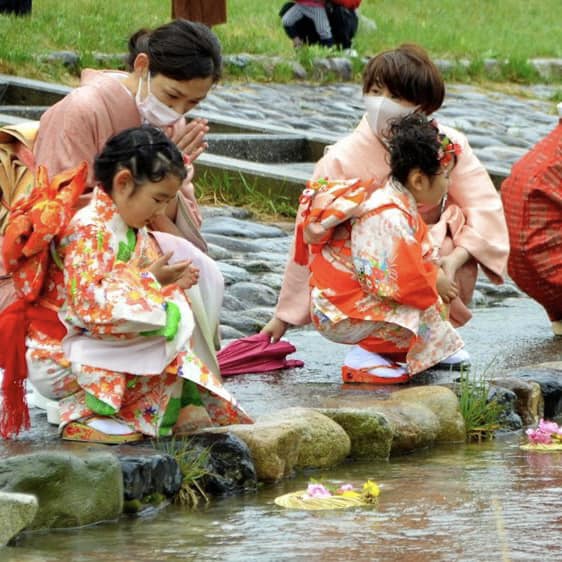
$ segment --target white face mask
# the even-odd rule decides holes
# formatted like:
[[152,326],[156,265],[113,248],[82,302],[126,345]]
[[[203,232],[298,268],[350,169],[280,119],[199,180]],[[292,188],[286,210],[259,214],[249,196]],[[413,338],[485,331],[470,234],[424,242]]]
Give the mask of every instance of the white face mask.
[[379,139],[383,139],[386,135],[389,123],[393,119],[405,116],[416,111],[417,106],[406,107],[385,96],[376,96],[368,95],[364,97],[367,116],[367,121],[372,131]]
[[184,116],[163,103],[151,93],[150,84],[150,72],[147,79],[147,95],[144,100],[139,99],[141,96],[142,76],[139,80],[139,84],[135,98],[138,109],[142,117],[143,121],[148,123],[156,127],[168,127]]

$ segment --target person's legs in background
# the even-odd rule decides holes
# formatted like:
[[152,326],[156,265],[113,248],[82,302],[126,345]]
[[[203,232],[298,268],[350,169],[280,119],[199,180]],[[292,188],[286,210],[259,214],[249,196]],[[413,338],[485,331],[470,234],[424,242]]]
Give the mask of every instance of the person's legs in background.
[[298,23],[304,18],[304,14],[300,5],[292,3],[288,3],[282,7],[280,14],[282,17],[282,24],[287,35],[292,39],[294,47],[297,48],[303,45],[305,41],[305,38],[300,36],[299,33]]
[[26,15],[30,15],[32,8],[32,0],[0,0],[0,13],[12,13],[17,16]]
[[334,43],[332,33],[332,31],[326,10],[324,7],[307,7],[307,12],[305,15],[311,19],[314,23],[315,28],[320,40],[319,39],[320,44],[327,47],[331,47]]

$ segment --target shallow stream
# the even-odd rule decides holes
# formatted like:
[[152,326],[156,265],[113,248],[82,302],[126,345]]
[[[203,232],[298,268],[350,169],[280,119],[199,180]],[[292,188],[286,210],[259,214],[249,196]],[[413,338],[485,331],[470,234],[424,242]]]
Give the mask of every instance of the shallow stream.
[[[530,453],[519,449],[520,436],[510,436],[483,444],[443,446],[392,459],[388,462],[348,464],[326,472],[315,471],[275,485],[265,486],[254,494],[217,500],[193,511],[174,506],[140,518],[124,518],[118,524],[111,522],[83,529],[21,535],[16,546],[2,550],[2,560],[7,562],[48,561],[106,562],[195,560],[228,562],[275,561],[339,562],[345,560],[398,562],[481,561],[560,561],[562,549],[562,518],[560,514],[562,491],[562,453]],[[310,477],[336,483],[351,482],[359,484],[369,478],[380,484],[381,494],[378,507],[347,510],[305,512],[285,509],[273,504],[275,496],[305,488]]]
[[[562,561],[562,453],[531,453],[519,450],[521,435],[511,434],[483,444],[438,446],[385,462],[351,463],[325,471],[303,473],[276,485],[262,486],[256,494],[214,500],[208,505],[191,511],[174,506],[137,518],[127,518],[87,528],[20,535],[17,545],[1,550],[1,562],[47,562],[52,561],[91,562],[198,561],[207,562],[330,562],[349,561],[417,562]],[[338,370],[345,348],[328,342],[309,330],[297,330],[287,334],[299,351],[294,355],[305,360],[306,368],[269,375],[247,375],[228,379],[227,385],[254,416],[289,406],[318,406],[362,393],[387,393],[388,389],[369,389],[340,384]],[[475,374],[502,375],[511,369],[534,362],[560,360],[562,339],[552,337],[545,314],[531,299],[506,299],[501,306],[475,310],[474,320],[460,331],[472,355]],[[272,501],[279,495],[305,488],[309,478],[360,484],[369,478],[380,484],[381,494],[378,508],[317,512],[291,511],[276,506]],[[458,374],[436,372],[436,378],[446,381],[455,378]]]

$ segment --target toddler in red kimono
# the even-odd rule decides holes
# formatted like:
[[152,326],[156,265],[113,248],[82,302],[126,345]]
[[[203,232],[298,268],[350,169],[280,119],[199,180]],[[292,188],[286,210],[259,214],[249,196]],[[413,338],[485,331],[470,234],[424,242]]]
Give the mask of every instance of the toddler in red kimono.
[[[354,344],[345,359],[342,374],[344,382],[400,383],[452,356],[457,364],[468,358],[461,339],[446,317],[446,303],[458,296],[458,285],[440,270],[437,249],[418,210],[418,204],[436,205],[444,200],[460,148],[442,133],[422,114],[414,113],[393,121],[388,142],[391,174],[385,186],[375,189],[356,180],[330,182],[321,180],[309,185],[310,206],[301,204],[303,238],[314,255],[310,262],[311,316],[316,329],[327,338],[338,343]],[[324,192],[337,192],[339,183],[346,195],[335,197],[331,205],[320,201],[318,214],[314,212],[314,199]]]
[[[35,304],[57,312],[63,329],[43,329],[44,325],[31,319],[27,324],[25,360],[30,382],[44,396],[58,401],[62,439],[116,443],[139,440],[146,436],[167,436],[177,429],[187,431],[203,426],[252,422],[217,378],[192,351],[193,314],[185,291],[198,281],[198,270],[188,261],[178,261],[171,252],[163,255],[147,226],[176,195],[187,172],[181,153],[162,131],[149,125],[125,130],[109,140],[94,162],[94,173],[98,183],[89,204],[77,212],[50,249],[52,259]],[[31,301],[25,287],[21,287],[22,300]],[[5,248],[6,264],[15,263]]]

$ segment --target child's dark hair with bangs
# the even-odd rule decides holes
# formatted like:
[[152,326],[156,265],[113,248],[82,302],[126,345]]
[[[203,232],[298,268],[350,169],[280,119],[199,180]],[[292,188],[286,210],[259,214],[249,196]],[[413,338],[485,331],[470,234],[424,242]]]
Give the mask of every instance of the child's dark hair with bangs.
[[374,87],[387,88],[391,95],[419,106],[427,116],[440,108],[443,102],[445,94],[445,87],[443,79],[438,69],[423,48],[415,44],[402,44],[398,48],[381,52],[369,60],[363,72],[363,93],[368,94]]
[[187,173],[182,154],[176,146],[161,130],[151,126],[144,125],[139,127],[126,129],[109,139],[100,154],[96,156],[94,163],[94,176],[106,193],[111,194],[114,176],[122,169],[129,169],[136,186],[149,182],[155,183],[163,180],[166,176],[171,175],[175,176],[181,181],[185,180]]

